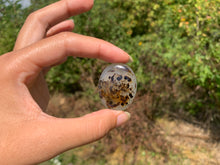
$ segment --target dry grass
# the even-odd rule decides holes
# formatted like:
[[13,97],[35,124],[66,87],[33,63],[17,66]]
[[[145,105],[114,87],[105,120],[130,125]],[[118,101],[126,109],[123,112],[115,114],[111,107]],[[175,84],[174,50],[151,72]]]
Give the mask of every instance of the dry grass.
[[[67,152],[59,156],[60,161],[65,165],[88,165],[86,164],[95,165],[144,165],[148,164],[157,165],[165,164],[168,165],[181,164],[185,165],[192,164],[205,165],[211,164],[215,165],[220,164],[220,144],[210,138],[210,132],[192,124],[179,120],[171,119],[165,116],[154,119],[152,110],[149,110],[149,104],[151,101],[150,97],[146,95],[136,98],[128,111],[131,113],[132,117],[128,124],[112,131],[104,138],[99,141]],[[78,97],[70,95],[66,96],[59,94],[53,96],[50,103],[47,113],[60,117],[72,117],[81,116],[97,109],[103,108],[100,103],[84,97]],[[54,164],[50,161],[41,164],[43,165]]]

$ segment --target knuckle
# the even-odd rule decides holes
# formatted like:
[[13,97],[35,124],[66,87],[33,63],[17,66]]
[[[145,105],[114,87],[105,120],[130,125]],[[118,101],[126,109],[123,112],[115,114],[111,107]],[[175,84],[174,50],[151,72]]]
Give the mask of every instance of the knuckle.
[[[25,22],[29,23],[30,25],[30,23],[33,24],[33,23],[37,25],[37,24],[41,25],[45,24],[43,15],[40,13],[42,13],[41,10],[42,9],[35,11],[28,15],[28,16]],[[49,26],[47,23],[46,26]]]
[[63,43],[65,50],[68,46],[69,38],[71,38],[72,34],[71,32],[62,32],[58,34],[57,35],[58,39],[59,37],[59,41],[62,41],[62,45]]
[[110,131],[110,128],[106,122],[107,121],[101,120],[100,120],[98,124],[97,131],[97,135],[102,138],[103,137]]
[[[99,138],[102,138],[103,137],[110,131],[114,128],[116,124],[116,120],[114,115],[110,112],[107,111],[108,115],[106,116],[109,116],[109,117],[101,119],[99,121],[97,125],[97,134]],[[110,116],[111,114],[112,116],[111,118]]]
[[103,44],[101,43],[97,43],[96,47],[97,47],[95,55],[95,58],[100,59],[101,59],[103,47]]
[[[94,141],[98,140],[102,138],[112,130],[116,125],[116,117],[111,111],[101,110],[102,111],[95,112],[85,117],[87,118],[86,121],[87,121],[85,124],[85,132],[86,136],[82,136],[86,138],[85,141]],[[84,118],[83,120],[85,120]]]
[[26,20],[27,21],[32,21],[37,20],[39,16],[38,11],[34,11],[36,12],[31,12],[33,13],[29,14]]

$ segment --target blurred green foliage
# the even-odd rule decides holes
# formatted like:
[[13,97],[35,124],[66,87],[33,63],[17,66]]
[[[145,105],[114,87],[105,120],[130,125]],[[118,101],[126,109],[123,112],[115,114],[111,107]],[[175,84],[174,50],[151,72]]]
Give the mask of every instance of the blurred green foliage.
[[[210,120],[215,120],[219,119],[220,105],[220,55],[220,1],[198,0],[120,0],[106,1],[108,0],[96,0],[92,10],[78,16],[74,16],[75,26],[74,32],[96,37],[109,41],[125,50],[134,58],[134,62],[130,65],[135,72],[138,80],[138,89],[140,95],[149,94],[159,101],[152,106],[156,107],[165,108],[187,112],[192,115]],[[78,90],[89,91],[90,86],[84,82],[87,82],[95,86],[99,76],[106,63],[94,59],[70,58],[65,63],[52,69],[47,76],[47,80],[51,91],[73,92]],[[28,8],[22,9],[18,2],[12,3],[9,0],[7,7],[4,0],[0,0],[0,29],[0,54],[12,50],[15,39],[21,25],[28,13],[44,6],[55,1],[53,0],[48,1],[42,0],[32,0],[32,5]]]
[[14,45],[19,28],[23,24],[24,18],[22,17],[24,13],[23,12],[21,9],[21,6],[18,1],[13,2],[8,0],[0,0],[0,42],[0,54],[2,54],[6,52],[11,51]]

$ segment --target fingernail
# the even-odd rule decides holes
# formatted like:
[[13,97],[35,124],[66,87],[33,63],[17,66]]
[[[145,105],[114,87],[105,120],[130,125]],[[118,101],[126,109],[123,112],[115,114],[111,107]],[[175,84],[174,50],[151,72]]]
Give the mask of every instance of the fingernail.
[[128,63],[132,63],[133,62],[133,58],[129,55],[129,59]]
[[131,115],[129,114],[131,113],[125,112],[122,113],[117,116],[117,122],[116,127],[120,126],[125,123],[129,120]]

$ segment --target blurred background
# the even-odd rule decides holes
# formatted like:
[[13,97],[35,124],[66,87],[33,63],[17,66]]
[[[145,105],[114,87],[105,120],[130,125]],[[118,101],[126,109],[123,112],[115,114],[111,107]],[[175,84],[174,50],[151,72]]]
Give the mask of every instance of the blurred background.
[[[128,64],[136,74],[138,85],[138,91],[134,102],[128,109],[132,116],[128,124],[120,128],[114,130],[104,138],[97,142],[67,152],[41,164],[47,165],[130,165],[165,164],[169,165],[182,164],[220,164],[220,41],[220,0],[95,0],[93,9],[86,13],[73,17],[75,24],[74,32],[99,38],[106,40],[118,46],[130,54],[135,59],[133,63]],[[64,64],[51,69],[46,78],[51,92],[51,99],[47,113],[57,117],[77,117],[104,108],[101,103],[97,91],[97,82],[102,71],[109,63],[94,59],[69,58]],[[0,55],[12,50],[17,35],[28,14],[56,1],[54,0],[0,0]]]

